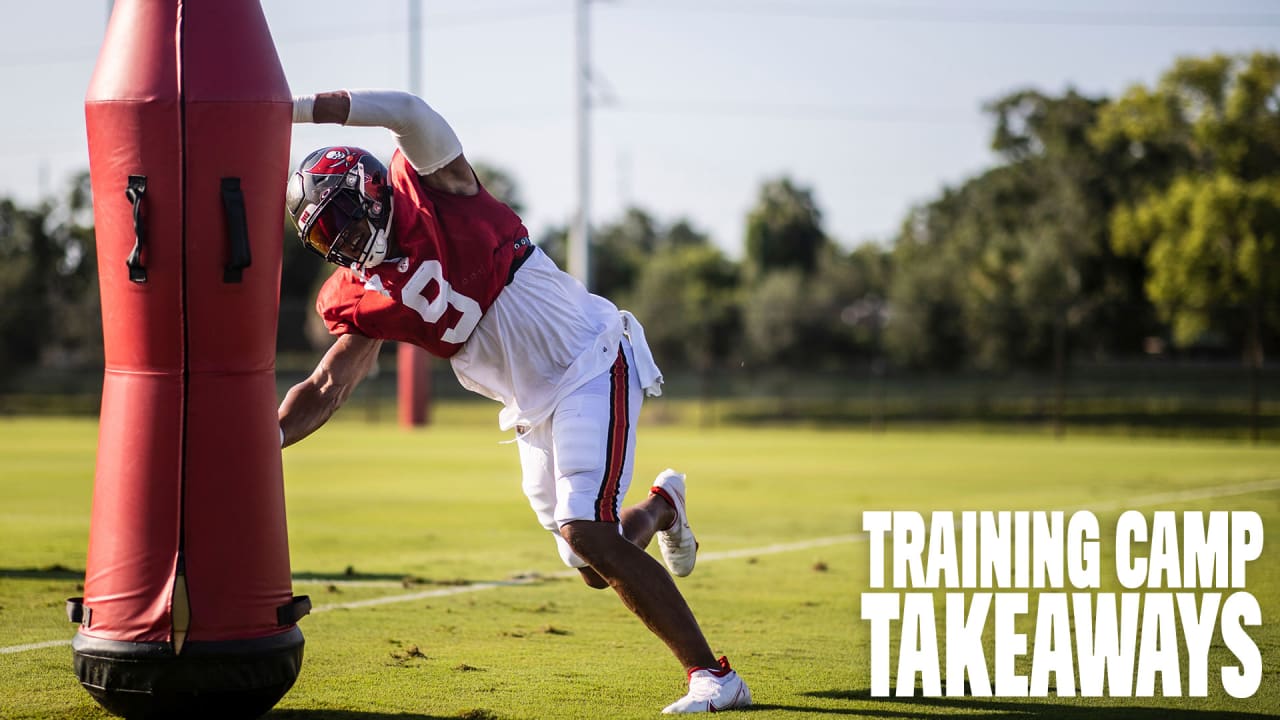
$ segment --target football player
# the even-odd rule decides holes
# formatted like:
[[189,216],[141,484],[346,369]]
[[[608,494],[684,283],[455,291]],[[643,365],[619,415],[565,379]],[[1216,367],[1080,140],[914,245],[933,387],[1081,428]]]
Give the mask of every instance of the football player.
[[666,568],[679,577],[692,572],[698,547],[685,512],[685,476],[669,468],[658,475],[645,501],[620,509],[632,477],[636,426],[643,397],[660,395],[662,380],[637,319],[587,290],[530,242],[520,218],[481,186],[453,129],[433,108],[413,94],[383,90],[344,90],[294,98],[294,121],[386,127],[399,145],[388,167],[360,147],[322,147],[306,157],[288,182],[286,205],[304,244],[338,268],[318,292],[317,309],[335,340],[308,378],[289,390],[279,409],[282,447],[300,441],[326,422],[373,366],[382,340],[409,342],[450,361],[462,386],[502,403],[500,428],[515,431],[522,465],[523,488],[541,525],[552,533],[562,559],[593,588],[612,587],[624,603],[668,647],[688,672],[689,693],[663,710],[670,713],[717,711],[751,704],[750,691],[725,658],[715,658],[690,609],[666,570],[643,550],[656,533]]

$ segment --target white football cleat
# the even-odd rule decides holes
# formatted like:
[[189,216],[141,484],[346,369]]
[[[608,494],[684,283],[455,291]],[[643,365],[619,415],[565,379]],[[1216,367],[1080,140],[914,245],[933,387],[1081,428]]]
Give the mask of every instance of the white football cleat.
[[751,694],[746,684],[730,666],[726,657],[722,656],[719,660],[720,668],[694,668],[689,671],[689,691],[687,695],[664,709],[663,714],[675,714],[724,711],[729,709],[746,707],[752,704]]
[[650,492],[659,495],[674,507],[677,516],[670,527],[657,533],[659,546],[664,562],[672,574],[679,577],[688,576],[694,569],[698,544],[689,524],[686,510],[685,487],[685,475],[669,468],[658,475]]

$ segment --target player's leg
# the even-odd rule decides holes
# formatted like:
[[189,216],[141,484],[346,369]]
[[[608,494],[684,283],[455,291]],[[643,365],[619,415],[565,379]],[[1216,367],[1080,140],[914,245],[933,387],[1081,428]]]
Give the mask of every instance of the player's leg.
[[664,709],[664,713],[711,712],[752,705],[752,697],[747,685],[730,666],[726,658],[715,659],[692,613],[668,572],[643,550],[619,535],[613,523],[581,520],[567,523],[561,530],[577,554],[590,562],[593,569],[612,586],[624,604],[657,636],[666,644],[688,673],[689,693]]
[[[647,547],[655,534],[659,537],[661,554],[665,565],[673,575],[680,577],[688,576],[695,567],[698,543],[690,527],[686,510],[685,476],[669,468],[658,475],[649,495],[644,501],[623,509],[621,513],[622,532],[627,539],[642,549]],[[595,588],[607,587],[607,583],[588,567],[579,568],[587,584]]]
[[[668,572],[642,548],[658,532],[666,543],[674,525],[687,525],[672,497],[683,503],[683,478],[671,470],[660,475],[654,486],[659,492],[621,514],[617,507],[632,478],[636,426],[643,394],[632,366],[631,349],[625,345],[611,371],[592,381],[561,403],[552,419],[552,441],[557,487],[556,519],[561,525],[560,531],[575,558],[583,559],[597,578],[613,588],[623,602],[667,646],[689,673],[689,694],[666,708],[664,712],[702,712],[750,705],[750,691],[724,658],[716,660],[693,614]],[[584,579],[594,586],[590,572],[583,569]]]
[[603,589],[608,587],[608,583],[601,578],[579,557],[573,552],[568,543],[559,532],[559,523],[555,520],[556,494],[556,483],[551,428],[551,421],[536,426],[518,428],[517,437],[522,473],[522,488],[540,524],[553,535],[561,559],[568,566],[579,570],[585,582],[593,588]]
[[[618,508],[631,480],[637,424],[643,393],[631,367],[629,347],[624,346],[612,368],[562,401],[552,418],[552,439],[557,488],[556,520],[568,545],[596,574],[618,593],[624,604],[664,641],[687,668],[713,664],[715,660],[689,608],[666,570],[618,528],[623,517]],[[672,518],[662,498],[650,498],[624,514],[637,539],[645,543]]]
[[[597,589],[606,589],[610,585],[594,571],[583,559],[576,555],[559,531],[560,524],[555,519],[557,497],[554,447],[552,441],[552,422],[548,421],[536,426],[518,428],[517,437],[522,473],[522,488],[540,524],[553,534],[558,554],[567,566],[577,569],[588,586]],[[631,523],[642,533],[651,522],[638,516]],[[623,511],[629,517],[636,514]]]
[[613,588],[624,604],[656,635],[662,640],[685,668],[716,666],[716,660],[692,612],[666,569],[651,556],[619,534],[614,523],[594,521],[573,521],[562,527],[561,532],[575,553],[588,562],[593,570]]
[[[622,509],[620,519],[623,536],[633,544],[642,549],[647,547],[656,533],[669,527],[676,521],[677,517],[674,506],[658,495],[651,493],[644,501]],[[593,588],[602,589],[608,587],[608,583],[595,572],[590,566],[579,568],[586,583]]]
[[624,536],[639,548],[646,548],[657,533],[670,527],[677,518],[675,507],[658,494],[650,493],[648,497],[641,502],[623,509],[621,513],[621,521]]

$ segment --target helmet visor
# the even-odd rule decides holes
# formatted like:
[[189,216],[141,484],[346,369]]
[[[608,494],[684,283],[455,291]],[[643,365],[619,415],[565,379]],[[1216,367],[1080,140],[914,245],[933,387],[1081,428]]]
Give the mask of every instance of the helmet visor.
[[344,266],[363,262],[372,236],[372,229],[361,201],[355,192],[344,188],[335,191],[329,200],[323,203],[300,233],[303,243],[329,261]]

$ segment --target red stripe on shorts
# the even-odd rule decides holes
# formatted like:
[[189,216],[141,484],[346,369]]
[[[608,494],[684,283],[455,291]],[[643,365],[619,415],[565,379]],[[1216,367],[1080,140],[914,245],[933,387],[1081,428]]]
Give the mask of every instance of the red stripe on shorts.
[[617,358],[611,369],[610,415],[606,446],[606,461],[602,484],[596,500],[596,517],[597,521],[618,522],[618,491],[626,459],[626,453],[629,430],[629,369],[621,346]]

